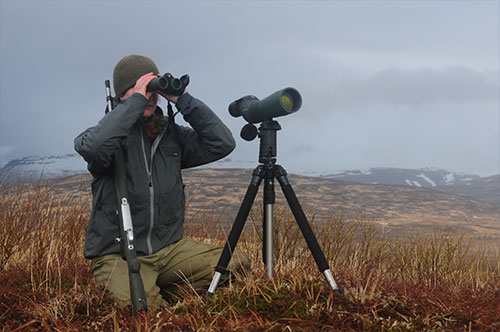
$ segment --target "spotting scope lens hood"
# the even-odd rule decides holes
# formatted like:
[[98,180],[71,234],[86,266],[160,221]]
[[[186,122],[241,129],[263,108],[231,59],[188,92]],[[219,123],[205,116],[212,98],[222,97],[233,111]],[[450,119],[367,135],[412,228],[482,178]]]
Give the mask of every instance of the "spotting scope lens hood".
[[242,116],[248,123],[259,123],[273,118],[287,115],[295,112],[300,109],[302,102],[300,94],[296,89],[289,87],[278,91],[261,100],[256,97],[251,95],[243,97],[233,102],[229,106],[229,113],[234,117]]

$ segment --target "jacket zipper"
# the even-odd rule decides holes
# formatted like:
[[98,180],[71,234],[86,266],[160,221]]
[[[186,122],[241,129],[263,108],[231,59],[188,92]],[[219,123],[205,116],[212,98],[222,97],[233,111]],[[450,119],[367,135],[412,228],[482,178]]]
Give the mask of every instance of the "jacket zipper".
[[156,138],[151,147],[150,165],[148,163],[144,141],[144,136],[143,131],[141,126],[141,143],[144,157],[145,167],[147,174],[149,190],[150,214],[150,222],[146,240],[147,245],[148,249],[148,255],[153,254],[153,250],[151,237],[154,226],[154,218],[155,214],[154,203],[154,188],[152,174],[153,165],[153,161],[154,155],[156,151],[160,141],[163,136],[163,132]]

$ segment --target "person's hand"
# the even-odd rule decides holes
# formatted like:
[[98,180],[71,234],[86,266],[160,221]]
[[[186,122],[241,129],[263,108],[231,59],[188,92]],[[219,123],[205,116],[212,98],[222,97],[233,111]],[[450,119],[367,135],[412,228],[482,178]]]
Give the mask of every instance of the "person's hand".
[[150,92],[146,91],[146,89],[148,85],[153,79],[158,77],[151,72],[142,76],[137,80],[135,85],[133,88],[133,93],[139,93],[146,97],[144,98],[150,99],[150,98],[153,94],[153,92]]
[[[164,93],[160,90],[157,92],[164,97],[166,99],[175,104],[177,103],[178,99],[180,96],[169,95]],[[185,89],[182,94],[182,95],[187,93],[187,89]]]

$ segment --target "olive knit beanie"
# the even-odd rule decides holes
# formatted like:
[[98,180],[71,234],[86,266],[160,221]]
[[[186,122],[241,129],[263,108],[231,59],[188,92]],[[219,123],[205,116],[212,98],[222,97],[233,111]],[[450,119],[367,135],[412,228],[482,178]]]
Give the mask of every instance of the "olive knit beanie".
[[128,55],[119,61],[114,68],[113,75],[113,84],[116,97],[120,97],[124,95],[126,91],[134,86],[138,78],[150,72],[156,75],[160,72],[151,58],[140,55]]

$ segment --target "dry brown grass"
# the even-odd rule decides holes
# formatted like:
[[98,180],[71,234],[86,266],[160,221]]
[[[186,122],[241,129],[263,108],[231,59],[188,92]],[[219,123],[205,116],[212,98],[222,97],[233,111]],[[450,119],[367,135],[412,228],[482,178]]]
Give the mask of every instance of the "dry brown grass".
[[[346,291],[345,296],[335,295],[320,274],[287,207],[275,206],[275,278],[265,278],[262,262],[262,231],[259,205],[254,208],[238,245],[251,259],[253,268],[226,288],[219,288],[211,300],[186,287],[170,307],[132,315],[129,309],[117,306],[107,292],[97,286],[90,273],[89,264],[83,257],[83,240],[90,207],[88,195],[59,197],[49,186],[39,183],[2,189],[0,199],[0,330],[5,331],[37,330],[58,331],[94,330],[99,331],[184,331],[188,330],[211,331],[361,331],[492,331],[500,329],[500,247],[486,255],[484,250],[470,249],[471,238],[459,237],[436,231],[432,237],[415,234],[411,238],[388,239],[376,224],[361,217],[348,222],[332,216],[320,219],[312,214],[309,218],[336,280]],[[221,221],[225,216],[215,209],[208,212],[193,213],[186,221],[186,236],[222,245],[231,225]]]

